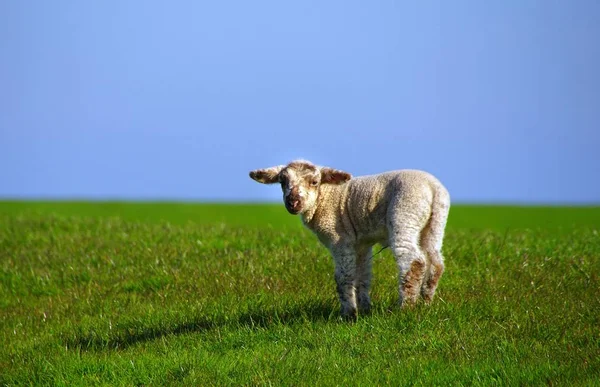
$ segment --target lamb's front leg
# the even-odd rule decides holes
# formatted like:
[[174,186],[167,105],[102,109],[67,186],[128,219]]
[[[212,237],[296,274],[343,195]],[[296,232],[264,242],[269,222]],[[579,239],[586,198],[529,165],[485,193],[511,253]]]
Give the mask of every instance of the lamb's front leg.
[[331,250],[335,263],[335,278],[337,286],[337,290],[341,305],[341,313],[342,317],[350,319],[356,319],[357,312],[355,283],[356,269],[356,253],[354,249],[349,247],[343,246]]
[[369,294],[372,271],[372,247],[362,248],[358,250],[356,270],[355,286],[357,294],[357,302],[360,313],[369,313],[371,309],[371,302]]

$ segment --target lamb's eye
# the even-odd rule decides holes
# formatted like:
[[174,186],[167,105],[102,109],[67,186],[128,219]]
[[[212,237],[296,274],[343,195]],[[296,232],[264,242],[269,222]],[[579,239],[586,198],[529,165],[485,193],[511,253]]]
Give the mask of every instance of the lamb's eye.
[[316,180],[312,180],[311,182],[311,186],[317,186],[318,184],[318,180],[314,179]]

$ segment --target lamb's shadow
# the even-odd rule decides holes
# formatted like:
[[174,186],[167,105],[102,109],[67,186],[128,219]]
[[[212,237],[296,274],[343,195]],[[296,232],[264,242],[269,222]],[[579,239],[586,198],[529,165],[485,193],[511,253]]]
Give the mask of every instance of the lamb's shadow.
[[276,325],[289,325],[297,323],[326,321],[339,322],[339,309],[327,303],[313,303],[282,309],[270,307],[253,310],[243,313],[232,319],[226,319],[222,317],[212,319],[201,316],[196,317],[190,321],[164,326],[153,326],[147,327],[128,324],[120,327],[107,335],[101,335],[94,331],[72,333],[64,336],[64,344],[70,349],[85,351],[118,350],[127,348],[136,344],[155,340],[166,336],[205,332],[225,327],[243,327],[253,329],[264,328]]

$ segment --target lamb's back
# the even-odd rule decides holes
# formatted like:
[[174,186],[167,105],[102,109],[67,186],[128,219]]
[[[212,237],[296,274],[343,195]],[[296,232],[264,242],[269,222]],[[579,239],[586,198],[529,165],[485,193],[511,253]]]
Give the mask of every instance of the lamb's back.
[[346,201],[346,215],[352,224],[358,239],[365,239],[369,241],[376,239],[385,239],[387,234],[386,223],[391,206],[401,202],[408,207],[423,207],[430,206],[435,186],[439,183],[436,178],[426,172],[417,170],[397,170],[374,175],[356,177],[348,182]]

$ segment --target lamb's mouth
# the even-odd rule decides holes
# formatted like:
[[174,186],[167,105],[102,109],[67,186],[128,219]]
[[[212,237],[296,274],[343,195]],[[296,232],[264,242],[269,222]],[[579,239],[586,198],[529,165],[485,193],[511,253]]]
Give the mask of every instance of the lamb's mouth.
[[294,207],[286,203],[285,206],[287,210],[290,214],[295,215],[299,214],[301,211],[301,206],[299,205],[296,207]]
[[300,213],[300,209],[294,209],[287,206],[286,207],[287,210],[290,214],[295,215],[296,215]]

